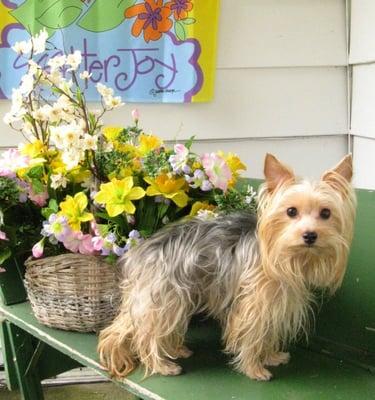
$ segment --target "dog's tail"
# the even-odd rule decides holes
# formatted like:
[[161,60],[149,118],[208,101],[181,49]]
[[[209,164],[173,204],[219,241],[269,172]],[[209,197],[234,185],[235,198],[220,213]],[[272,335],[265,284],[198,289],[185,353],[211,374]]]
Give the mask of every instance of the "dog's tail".
[[131,320],[128,313],[120,313],[112,323],[111,325],[100,332],[98,346],[98,352],[102,366],[106,368],[112,377],[123,377],[129,374],[137,365],[136,353],[132,349],[133,330]]

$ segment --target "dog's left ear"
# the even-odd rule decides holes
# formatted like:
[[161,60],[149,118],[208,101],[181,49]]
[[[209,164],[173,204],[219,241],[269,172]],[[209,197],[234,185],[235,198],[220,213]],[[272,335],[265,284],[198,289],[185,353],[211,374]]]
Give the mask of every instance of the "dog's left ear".
[[353,155],[349,154],[344,157],[333,169],[327,171],[323,174],[321,179],[329,184],[335,188],[339,182],[343,177],[348,183],[350,183],[353,175],[352,156]]

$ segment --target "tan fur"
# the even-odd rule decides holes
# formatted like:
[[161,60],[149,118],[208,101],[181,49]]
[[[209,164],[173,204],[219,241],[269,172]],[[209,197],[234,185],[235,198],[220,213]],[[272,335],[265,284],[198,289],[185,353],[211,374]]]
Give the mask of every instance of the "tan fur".
[[[350,182],[352,175],[351,157],[346,157],[333,169],[326,172],[319,182],[310,182],[297,179],[289,168],[280,163],[274,156],[267,155],[265,165],[266,182],[260,190],[257,230],[254,234],[245,232],[238,236],[239,243],[228,243],[229,238],[237,233],[228,231],[229,221],[224,218],[208,225],[193,222],[184,226],[176,226],[149,239],[121,260],[124,271],[122,308],[114,323],[100,333],[98,350],[102,364],[116,377],[127,375],[139,363],[145,365],[145,375],[156,373],[175,375],[182,371],[173,359],[190,356],[191,352],[184,346],[184,339],[191,316],[202,311],[218,319],[222,323],[225,351],[233,356],[232,362],[237,370],[256,380],[269,380],[272,376],[265,366],[282,364],[289,361],[289,353],[282,352],[288,344],[302,334],[307,335],[314,301],[313,288],[324,288],[332,295],[341,284],[344,276],[350,244],[352,239],[356,200]],[[311,248],[304,244],[302,236],[305,231],[315,231],[319,237]],[[319,216],[322,208],[331,209],[331,217],[326,221]],[[290,207],[296,207],[299,214],[291,219],[285,212]]]

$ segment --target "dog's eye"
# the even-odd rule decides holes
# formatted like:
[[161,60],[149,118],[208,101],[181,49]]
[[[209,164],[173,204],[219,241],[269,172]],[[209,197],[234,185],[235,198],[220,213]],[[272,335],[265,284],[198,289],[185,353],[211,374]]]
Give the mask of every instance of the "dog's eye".
[[296,208],[295,207],[291,207],[287,209],[287,215],[292,218],[296,216],[297,216],[298,212]]
[[330,218],[331,213],[330,209],[326,208],[323,208],[320,212],[320,216],[321,218],[326,220]]

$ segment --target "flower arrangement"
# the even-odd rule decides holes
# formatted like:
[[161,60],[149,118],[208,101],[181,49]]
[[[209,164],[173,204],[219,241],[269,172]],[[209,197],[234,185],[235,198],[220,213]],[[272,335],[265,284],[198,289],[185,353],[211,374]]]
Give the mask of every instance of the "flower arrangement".
[[255,194],[250,186],[237,191],[236,184],[245,166],[235,154],[219,152],[199,155],[192,151],[193,140],[168,146],[157,136],[145,133],[139,125],[139,113],[134,109],[130,126],[124,127],[104,126],[102,120],[103,114],[122,105],[121,97],[115,97],[112,89],[98,82],[97,89],[101,96],[101,107],[90,111],[85,98],[85,83],[91,77],[87,71],[79,72],[81,54],[78,50],[71,54],[58,54],[39,66],[32,57],[44,51],[47,43],[47,33],[43,31],[28,42],[16,43],[13,48],[18,53],[27,58],[28,68],[19,88],[13,90],[11,111],[4,116],[4,121],[24,135],[26,142],[0,156],[0,262],[20,251],[26,253],[31,251],[35,258],[69,252],[87,255],[101,255],[112,261],[168,223],[184,217],[215,218],[219,213],[242,209],[254,210]]

